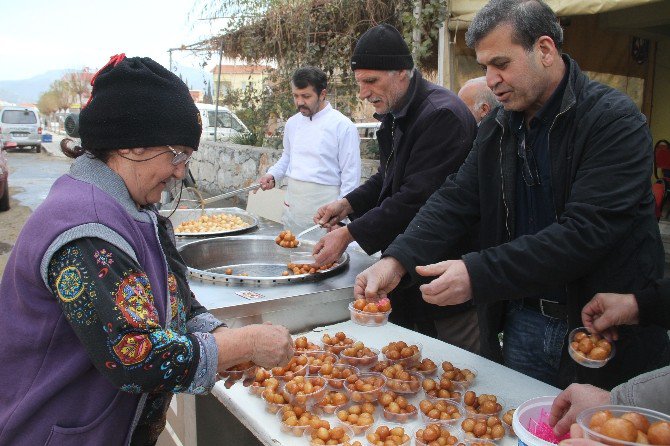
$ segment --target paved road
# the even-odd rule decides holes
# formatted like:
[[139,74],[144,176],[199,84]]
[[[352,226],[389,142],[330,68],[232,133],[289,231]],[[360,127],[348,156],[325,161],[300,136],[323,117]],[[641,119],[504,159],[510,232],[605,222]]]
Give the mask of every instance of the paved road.
[[15,188],[11,196],[20,202],[19,204],[30,207],[32,211],[45,199],[51,186],[56,179],[68,171],[72,160],[64,157],[50,156],[48,152],[44,152],[38,154],[26,151],[9,151],[7,155],[10,171],[9,182],[10,188]]

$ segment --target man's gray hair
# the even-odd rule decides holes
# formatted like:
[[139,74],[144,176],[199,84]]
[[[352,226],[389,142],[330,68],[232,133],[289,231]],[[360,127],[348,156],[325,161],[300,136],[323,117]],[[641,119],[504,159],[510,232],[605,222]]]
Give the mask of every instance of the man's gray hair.
[[465,35],[466,43],[470,48],[475,48],[476,44],[498,26],[506,23],[512,25],[513,29],[512,39],[516,43],[520,44],[525,50],[530,51],[538,38],[545,35],[551,37],[560,53],[563,42],[563,31],[555,14],[547,4],[540,0],[490,0],[475,16]]

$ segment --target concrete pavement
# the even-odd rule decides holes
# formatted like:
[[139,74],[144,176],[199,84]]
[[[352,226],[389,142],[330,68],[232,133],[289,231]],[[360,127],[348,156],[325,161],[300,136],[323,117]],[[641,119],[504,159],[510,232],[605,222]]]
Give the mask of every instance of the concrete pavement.
[[42,145],[43,149],[50,155],[59,157],[66,158],[66,155],[61,152],[60,145],[61,140],[68,136],[61,134],[49,132],[44,132],[52,135],[52,142],[43,142]]

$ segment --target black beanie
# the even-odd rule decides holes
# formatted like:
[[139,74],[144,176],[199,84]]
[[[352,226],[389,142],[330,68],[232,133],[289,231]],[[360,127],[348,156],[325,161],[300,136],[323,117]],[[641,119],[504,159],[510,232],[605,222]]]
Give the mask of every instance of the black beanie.
[[394,70],[411,69],[414,65],[413,60],[408,47],[402,36],[396,28],[387,24],[381,24],[366,31],[359,39],[354,50],[351,60],[351,66],[352,70],[361,69],[384,70]]
[[126,148],[151,147],[167,145],[181,145],[197,150],[202,129],[201,118],[187,87],[181,79],[151,59],[138,57],[128,58],[121,54],[112,57],[109,63],[97,72],[91,82],[93,89],[88,103],[81,111],[79,120],[81,144],[84,149],[99,150],[110,150]]

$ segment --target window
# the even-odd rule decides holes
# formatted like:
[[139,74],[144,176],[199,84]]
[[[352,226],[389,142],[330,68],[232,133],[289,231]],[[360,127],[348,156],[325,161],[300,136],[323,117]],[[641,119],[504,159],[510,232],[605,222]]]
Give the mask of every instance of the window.
[[32,111],[26,110],[5,110],[2,116],[2,122],[6,124],[37,124],[37,119],[36,114]]
[[233,128],[232,119],[230,113],[222,111],[218,111],[218,122],[215,123],[215,115],[216,117],[215,111],[209,111],[208,113],[209,123],[209,127],[228,128]]

